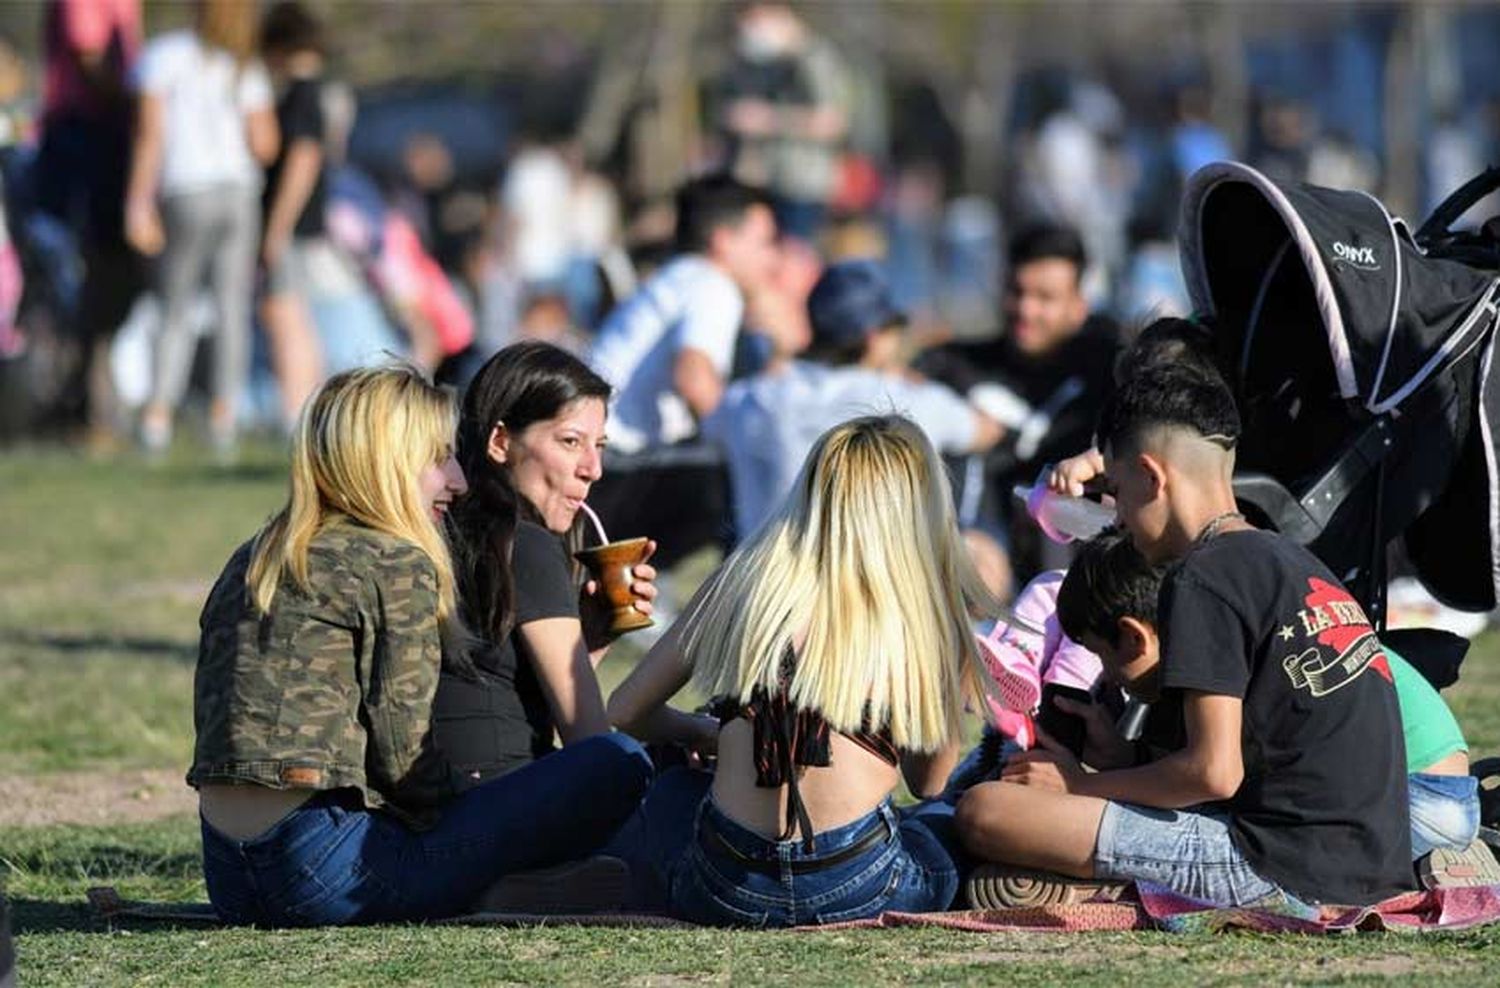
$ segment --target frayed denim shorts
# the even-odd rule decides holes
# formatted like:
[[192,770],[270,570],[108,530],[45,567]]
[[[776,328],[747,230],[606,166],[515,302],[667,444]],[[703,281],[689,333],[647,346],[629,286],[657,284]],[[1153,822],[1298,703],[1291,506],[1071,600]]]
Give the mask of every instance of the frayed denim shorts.
[[1095,856],[1095,877],[1118,881],[1146,881],[1200,901],[1227,907],[1262,903],[1270,899],[1290,898],[1279,886],[1258,874],[1231,840],[1228,813],[1208,810],[1168,810],[1108,801],[1098,831]]

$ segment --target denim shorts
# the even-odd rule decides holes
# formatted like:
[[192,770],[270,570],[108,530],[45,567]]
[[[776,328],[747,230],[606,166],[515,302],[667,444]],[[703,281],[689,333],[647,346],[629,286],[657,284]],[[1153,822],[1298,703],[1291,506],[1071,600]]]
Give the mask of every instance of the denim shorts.
[[1438,775],[1411,772],[1408,779],[1411,838],[1413,859],[1419,858],[1439,847],[1458,849],[1466,848],[1477,836],[1480,820],[1477,779],[1472,776]]
[[[780,841],[765,838],[728,818],[709,798],[699,806],[695,838],[671,871],[670,894],[673,913],[695,922],[722,926],[773,927],[831,923],[874,917],[885,911],[936,911],[948,909],[957,893],[959,879],[952,805],[928,802],[899,813],[888,801],[852,823],[817,834],[813,851],[807,851],[800,840]],[[816,864],[832,857],[837,861],[819,869]],[[841,856],[857,846],[865,849],[846,858]]]
[[1096,841],[1095,876],[1116,881],[1146,881],[1200,901],[1222,906],[1243,906],[1271,898],[1290,898],[1276,884],[1258,875],[1231,839],[1228,813],[1202,810],[1167,810],[1109,801],[1102,816]]

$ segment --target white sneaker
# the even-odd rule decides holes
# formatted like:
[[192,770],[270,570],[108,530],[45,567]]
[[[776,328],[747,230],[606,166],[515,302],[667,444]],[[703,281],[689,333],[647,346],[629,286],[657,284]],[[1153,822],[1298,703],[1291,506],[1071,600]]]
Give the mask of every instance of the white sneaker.
[[172,444],[172,427],[170,421],[147,416],[142,419],[140,427],[140,442],[145,451],[152,454],[164,454]]

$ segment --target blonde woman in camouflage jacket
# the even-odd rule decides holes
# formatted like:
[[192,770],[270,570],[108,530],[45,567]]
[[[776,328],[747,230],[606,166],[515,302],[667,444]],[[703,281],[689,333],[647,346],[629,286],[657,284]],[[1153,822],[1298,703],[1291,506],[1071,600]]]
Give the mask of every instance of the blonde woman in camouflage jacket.
[[[333,378],[311,399],[294,440],[289,502],[255,537],[234,553],[205,604],[195,688],[196,751],[188,782],[199,789],[206,883],[212,903],[227,922],[263,925],[319,925],[430,918],[460,912],[481,890],[506,873],[551,865],[566,856],[535,835],[559,828],[548,813],[576,821],[578,810],[533,798],[524,829],[508,809],[532,796],[501,779],[455,798],[449,770],[434,750],[429,722],[445,644],[460,649],[470,640],[459,619],[453,569],[440,527],[448,507],[468,489],[452,450],[456,414],[450,396],[407,367],[354,370]],[[623,749],[608,767],[622,786],[643,790],[651,767],[643,752]]]

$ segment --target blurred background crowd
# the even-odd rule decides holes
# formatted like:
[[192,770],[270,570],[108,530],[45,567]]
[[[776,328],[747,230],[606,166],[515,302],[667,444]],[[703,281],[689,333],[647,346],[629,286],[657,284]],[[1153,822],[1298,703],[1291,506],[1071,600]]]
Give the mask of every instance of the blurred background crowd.
[[[594,346],[613,318],[627,337],[675,281],[658,279],[684,254],[714,254],[733,286],[716,297],[735,324],[734,353],[703,390],[667,379],[689,406],[681,428],[615,435],[616,517],[649,499],[643,476],[676,476],[659,505],[674,513],[686,490],[709,505],[700,531],[666,554],[734,536],[731,488],[705,495],[726,451],[698,435],[731,381],[773,372],[808,348],[831,360],[808,315],[809,294],[828,265],[850,257],[872,261],[874,274],[845,277],[839,303],[901,327],[888,346],[847,357],[882,374],[939,381],[976,411],[976,425],[949,445],[956,476],[983,476],[985,492],[959,486],[960,508],[977,539],[994,542],[998,585],[1013,547],[1008,493],[1050,458],[1083,448],[1120,328],[1189,310],[1174,243],[1181,184],[1201,164],[1232,157],[1276,177],[1370,191],[1413,221],[1500,154],[1500,7],[1441,3],[880,3],[650,2],[449,3],[436,0],[222,0],[143,4],[138,0],[51,0],[0,6],[0,437],[70,441],[102,454],[137,447],[159,454],[188,434],[229,457],[246,431],[285,431],[305,396],[329,373],[398,353],[458,385],[493,351],[518,339],[544,339],[592,358],[621,393],[643,360]],[[735,245],[683,244],[678,192],[688,179],[717,173],[763,190],[772,222]]]

